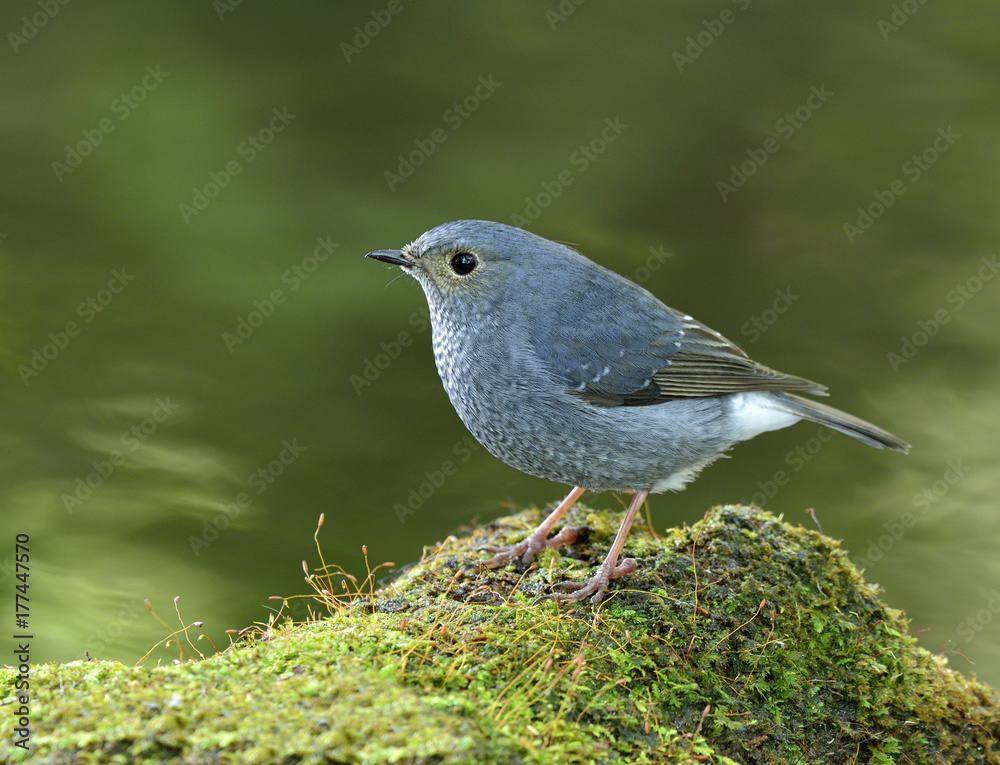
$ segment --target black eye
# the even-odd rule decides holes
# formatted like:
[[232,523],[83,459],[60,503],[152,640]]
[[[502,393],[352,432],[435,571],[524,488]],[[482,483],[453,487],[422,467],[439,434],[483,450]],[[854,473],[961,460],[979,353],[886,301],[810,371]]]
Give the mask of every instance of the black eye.
[[450,264],[454,272],[460,275],[466,275],[473,271],[478,262],[475,256],[466,252],[459,252],[452,256]]

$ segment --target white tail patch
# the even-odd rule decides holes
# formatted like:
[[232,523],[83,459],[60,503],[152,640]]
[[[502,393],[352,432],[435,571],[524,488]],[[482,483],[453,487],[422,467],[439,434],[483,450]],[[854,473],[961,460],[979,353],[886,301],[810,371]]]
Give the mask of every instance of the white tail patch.
[[761,433],[787,427],[801,420],[801,417],[788,411],[766,393],[751,392],[733,395],[731,399],[731,414],[736,440],[741,441],[753,438]]

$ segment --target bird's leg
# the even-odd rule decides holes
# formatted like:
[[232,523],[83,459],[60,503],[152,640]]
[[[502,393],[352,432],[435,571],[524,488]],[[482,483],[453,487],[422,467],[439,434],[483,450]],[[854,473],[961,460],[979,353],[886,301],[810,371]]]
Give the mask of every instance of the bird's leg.
[[525,565],[530,564],[537,553],[545,549],[575,542],[578,534],[577,530],[571,527],[565,528],[549,540],[548,537],[551,529],[579,498],[585,492],[585,488],[575,487],[567,496],[533,532],[519,544],[507,548],[487,547],[482,550],[498,553],[491,558],[481,562],[486,568],[494,568],[520,557]]
[[554,593],[548,596],[560,603],[573,603],[592,595],[595,605],[601,601],[607,591],[609,580],[634,573],[638,566],[634,559],[628,558],[617,564],[618,557],[639,509],[648,495],[648,489],[635,492],[627,511],[608,554],[596,573],[587,582],[564,582],[553,586],[552,590],[572,590],[567,593]]

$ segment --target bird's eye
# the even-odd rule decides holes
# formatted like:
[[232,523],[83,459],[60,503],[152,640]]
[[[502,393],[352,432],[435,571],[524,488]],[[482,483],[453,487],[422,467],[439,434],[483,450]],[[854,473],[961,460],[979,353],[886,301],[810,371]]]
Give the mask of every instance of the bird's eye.
[[450,263],[452,270],[459,275],[466,275],[474,270],[478,262],[476,257],[472,254],[465,252],[459,252],[452,256]]

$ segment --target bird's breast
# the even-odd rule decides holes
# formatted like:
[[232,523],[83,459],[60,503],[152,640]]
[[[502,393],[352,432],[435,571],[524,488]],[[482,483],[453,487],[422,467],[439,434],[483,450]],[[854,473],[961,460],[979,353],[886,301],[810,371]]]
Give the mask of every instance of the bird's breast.
[[537,371],[532,363],[529,351],[510,327],[502,328],[481,317],[464,317],[460,321],[448,316],[432,316],[434,357],[443,385],[457,413],[473,434],[488,447],[504,432],[510,432],[512,424],[522,417],[533,396],[537,398],[546,387],[538,384]]

